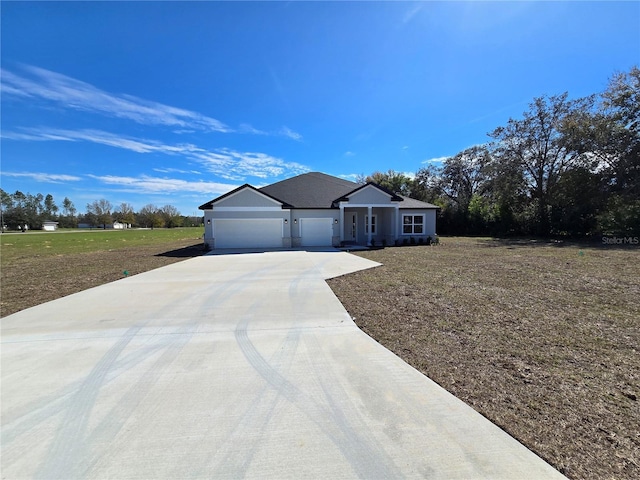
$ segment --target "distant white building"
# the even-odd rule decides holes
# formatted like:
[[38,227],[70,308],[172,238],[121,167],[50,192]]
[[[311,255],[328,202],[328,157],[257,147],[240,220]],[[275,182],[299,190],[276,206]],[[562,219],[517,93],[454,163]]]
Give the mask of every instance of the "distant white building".
[[58,222],[48,220],[43,222],[42,229],[45,231],[54,231],[58,229]]

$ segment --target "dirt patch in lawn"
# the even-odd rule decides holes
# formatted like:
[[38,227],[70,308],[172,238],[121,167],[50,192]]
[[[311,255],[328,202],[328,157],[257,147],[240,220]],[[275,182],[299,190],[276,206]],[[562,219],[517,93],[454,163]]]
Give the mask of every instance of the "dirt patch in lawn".
[[591,247],[575,244],[521,241],[507,242],[484,239],[444,239],[441,245],[393,248],[357,253],[363,257],[383,263],[381,267],[330,280],[329,284],[362,330],[495,423],[572,479],[638,478],[640,466],[640,248]]
[[5,316],[27,308],[109,282],[157,268],[203,254],[203,246],[201,241],[185,239],[158,244],[83,253],[69,253],[58,255],[26,255],[13,258],[10,263],[4,263],[0,275],[1,288],[0,305],[0,315]]

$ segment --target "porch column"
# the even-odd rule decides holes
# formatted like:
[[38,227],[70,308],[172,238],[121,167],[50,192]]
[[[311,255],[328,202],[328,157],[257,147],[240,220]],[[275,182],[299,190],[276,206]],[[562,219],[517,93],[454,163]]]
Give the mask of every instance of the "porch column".
[[399,225],[401,220],[399,212],[399,205],[396,205],[394,211],[395,211],[395,215],[394,236],[394,243],[398,241],[399,237]]
[[340,239],[341,245],[343,241],[344,243],[344,233],[345,229],[344,220],[344,206],[342,202],[340,202],[339,207],[340,211],[339,218],[339,223]]
[[372,234],[372,230],[371,226],[372,222],[372,207],[368,205],[367,210],[368,214],[367,223],[368,238],[367,243],[368,246],[371,246]]

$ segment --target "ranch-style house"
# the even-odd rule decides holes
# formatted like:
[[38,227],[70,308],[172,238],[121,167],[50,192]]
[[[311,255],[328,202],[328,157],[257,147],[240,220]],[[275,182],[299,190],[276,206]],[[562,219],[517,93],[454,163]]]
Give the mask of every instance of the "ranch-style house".
[[436,237],[436,216],[437,206],[391,192],[374,183],[360,184],[318,172],[310,172],[259,188],[245,184],[198,207],[204,211],[205,232],[204,237],[205,243],[212,249],[245,248],[265,248],[334,247],[349,245],[390,245],[406,243],[421,243]]

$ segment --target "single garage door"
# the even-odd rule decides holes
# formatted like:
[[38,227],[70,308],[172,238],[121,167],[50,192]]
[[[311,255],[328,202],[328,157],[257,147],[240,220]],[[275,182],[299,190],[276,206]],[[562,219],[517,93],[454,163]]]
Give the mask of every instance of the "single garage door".
[[283,224],[281,219],[214,219],[213,229],[213,233],[215,240],[215,248],[277,248],[282,247]]
[[333,220],[329,218],[300,218],[300,226],[301,246],[332,246],[333,227],[332,229]]

